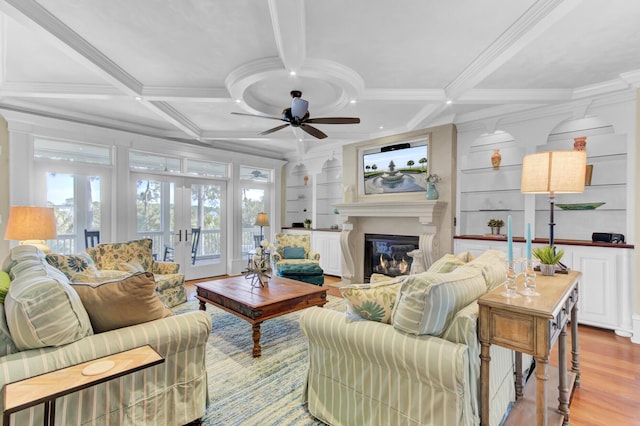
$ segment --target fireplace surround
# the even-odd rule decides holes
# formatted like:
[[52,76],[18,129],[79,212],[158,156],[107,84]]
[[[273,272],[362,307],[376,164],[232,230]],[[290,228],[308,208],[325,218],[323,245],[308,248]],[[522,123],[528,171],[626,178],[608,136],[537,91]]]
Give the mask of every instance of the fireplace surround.
[[343,259],[342,280],[344,284],[365,282],[364,269],[364,246],[365,234],[381,234],[414,236],[418,238],[418,251],[413,257],[413,262],[418,262],[426,269],[439,255],[439,245],[437,236],[439,230],[441,217],[447,205],[444,201],[416,201],[395,203],[379,202],[339,204],[335,206],[339,211],[342,228],[340,241]]

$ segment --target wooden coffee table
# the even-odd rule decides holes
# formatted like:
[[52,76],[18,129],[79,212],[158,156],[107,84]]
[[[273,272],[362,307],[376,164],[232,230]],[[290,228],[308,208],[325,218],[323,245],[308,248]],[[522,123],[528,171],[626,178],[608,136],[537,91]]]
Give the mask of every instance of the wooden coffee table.
[[260,329],[261,323],[269,319],[314,306],[323,306],[327,301],[327,292],[326,288],[278,276],[272,276],[264,287],[253,288],[250,281],[242,275],[219,280],[197,283],[197,297],[200,302],[200,310],[206,310],[206,302],[214,305],[247,321],[252,325],[254,346],[253,347],[253,357],[259,357],[261,353],[261,347],[259,341],[261,336]]

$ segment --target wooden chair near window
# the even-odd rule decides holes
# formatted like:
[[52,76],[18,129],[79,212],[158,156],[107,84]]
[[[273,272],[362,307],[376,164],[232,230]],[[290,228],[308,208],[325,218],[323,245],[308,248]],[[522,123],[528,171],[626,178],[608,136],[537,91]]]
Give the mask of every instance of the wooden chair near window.
[[85,240],[85,249],[92,247],[95,247],[96,245],[100,244],[100,231],[90,231],[86,229],[84,230]]
[[[200,233],[201,229],[200,227],[196,228],[192,228],[192,240],[191,255],[192,265],[195,264],[200,237]],[[174,260],[174,248],[167,245],[165,245],[165,249],[164,253],[163,260],[173,262]]]

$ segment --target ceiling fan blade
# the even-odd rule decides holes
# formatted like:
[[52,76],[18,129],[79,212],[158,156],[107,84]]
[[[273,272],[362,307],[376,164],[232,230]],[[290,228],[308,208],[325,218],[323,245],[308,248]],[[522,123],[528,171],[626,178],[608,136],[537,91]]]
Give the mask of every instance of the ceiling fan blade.
[[286,121],[279,117],[277,117],[265,116],[261,115],[245,113],[237,112],[231,112],[231,114],[238,115],[254,117],[262,118],[267,119],[272,119],[282,121]]
[[291,124],[288,123],[281,125],[265,131],[264,131],[258,134],[260,135],[266,135],[275,132],[284,128],[290,125]]
[[360,123],[360,118],[354,117],[325,117],[323,118],[313,118],[305,120],[306,123],[327,124],[356,124]]
[[316,128],[309,125],[303,123],[300,127],[304,131],[309,134],[319,139],[322,139],[327,138],[327,135],[323,132]]

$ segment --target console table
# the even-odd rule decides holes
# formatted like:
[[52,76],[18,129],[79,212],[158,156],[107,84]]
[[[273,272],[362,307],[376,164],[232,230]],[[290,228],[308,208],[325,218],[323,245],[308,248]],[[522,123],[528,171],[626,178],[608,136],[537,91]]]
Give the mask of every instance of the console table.
[[[516,403],[510,414],[507,424],[514,418],[530,419],[534,414],[539,426],[550,424],[569,424],[569,406],[570,392],[574,386],[579,386],[580,374],[578,347],[577,318],[578,283],[582,273],[576,271],[572,271],[567,274],[559,274],[549,277],[538,274],[536,278],[537,290],[541,295],[532,297],[507,298],[501,295],[503,288],[497,288],[487,293],[478,299],[479,309],[479,339],[481,343],[481,425],[489,426],[489,394],[490,344],[496,344],[516,351]],[[557,410],[553,407],[547,408],[548,400],[554,399],[547,394],[550,369],[548,365],[551,348],[558,340],[558,377],[559,405]],[[528,392],[523,392],[522,353],[531,354],[536,361],[534,398],[527,397]],[[567,371],[566,334],[569,320],[571,322],[572,364],[570,374]],[[521,275],[519,281],[519,289],[523,289]],[[533,387],[533,381],[527,387]],[[535,404],[535,413],[531,410]]]
[[54,371],[5,385],[4,389],[4,400],[3,425],[9,426],[11,414],[36,405],[44,404],[44,425],[54,425],[55,419],[55,404],[56,398],[100,384],[164,362],[164,358],[148,345],[147,345]]

